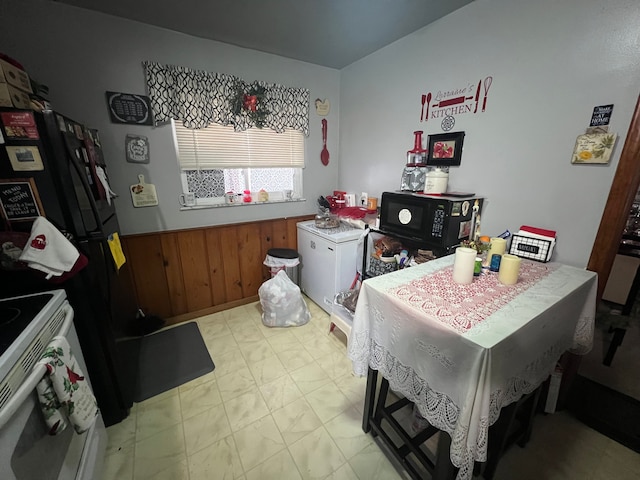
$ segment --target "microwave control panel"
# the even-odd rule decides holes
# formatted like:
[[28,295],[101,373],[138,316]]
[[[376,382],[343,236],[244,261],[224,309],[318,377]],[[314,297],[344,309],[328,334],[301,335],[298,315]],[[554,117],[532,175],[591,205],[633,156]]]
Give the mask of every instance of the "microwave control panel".
[[442,237],[446,214],[443,206],[440,206],[434,213],[433,221],[432,226],[432,237],[436,238],[440,238]]

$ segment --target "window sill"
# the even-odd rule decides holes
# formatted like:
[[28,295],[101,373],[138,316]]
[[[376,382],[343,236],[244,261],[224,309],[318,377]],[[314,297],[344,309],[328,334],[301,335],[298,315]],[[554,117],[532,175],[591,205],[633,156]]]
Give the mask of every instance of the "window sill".
[[304,198],[296,198],[298,199],[284,200],[261,201],[243,202],[231,203],[207,204],[191,206],[181,206],[179,211],[199,210],[204,209],[219,208],[232,207],[232,208],[245,206],[258,205],[275,204],[290,203],[303,202],[307,200]]

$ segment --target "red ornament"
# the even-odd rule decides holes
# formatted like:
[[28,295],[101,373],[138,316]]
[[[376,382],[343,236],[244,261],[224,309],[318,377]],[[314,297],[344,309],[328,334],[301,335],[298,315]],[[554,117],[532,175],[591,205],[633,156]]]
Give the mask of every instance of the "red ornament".
[[254,113],[257,109],[257,102],[258,100],[256,95],[246,95],[246,93],[243,97],[243,108],[246,110],[254,111]]

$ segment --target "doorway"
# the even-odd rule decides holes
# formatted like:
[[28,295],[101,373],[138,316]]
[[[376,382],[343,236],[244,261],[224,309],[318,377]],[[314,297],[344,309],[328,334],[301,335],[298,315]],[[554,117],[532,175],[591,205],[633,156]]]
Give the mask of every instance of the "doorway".
[[639,311],[637,303],[640,280],[637,263],[622,257],[623,264],[630,264],[631,281],[627,278],[628,292],[624,299],[611,302],[611,291],[615,291],[614,283],[619,281],[618,274],[621,259],[618,255],[626,224],[640,186],[640,100],[639,96],[597,234],[587,268],[598,273],[598,291],[597,296],[599,319],[592,352],[583,359],[575,359],[577,376],[572,381],[569,407],[579,419],[593,428],[634,450],[640,452],[640,391],[637,374],[640,369],[640,325],[622,320],[621,325],[625,327],[624,340],[612,356],[612,350],[621,333],[616,331],[617,324],[608,325],[612,320],[611,311],[618,309],[620,313],[632,318]]

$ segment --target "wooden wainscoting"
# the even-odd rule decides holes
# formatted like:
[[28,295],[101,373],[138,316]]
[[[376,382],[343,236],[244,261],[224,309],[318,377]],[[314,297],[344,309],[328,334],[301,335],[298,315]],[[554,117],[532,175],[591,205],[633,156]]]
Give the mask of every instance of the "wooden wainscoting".
[[139,306],[146,313],[166,318],[169,325],[257,300],[259,286],[270,277],[269,269],[263,265],[267,251],[272,248],[288,248],[297,249],[297,222],[313,218],[313,214],[297,217],[238,224],[124,236],[122,240],[124,251],[132,274]]

